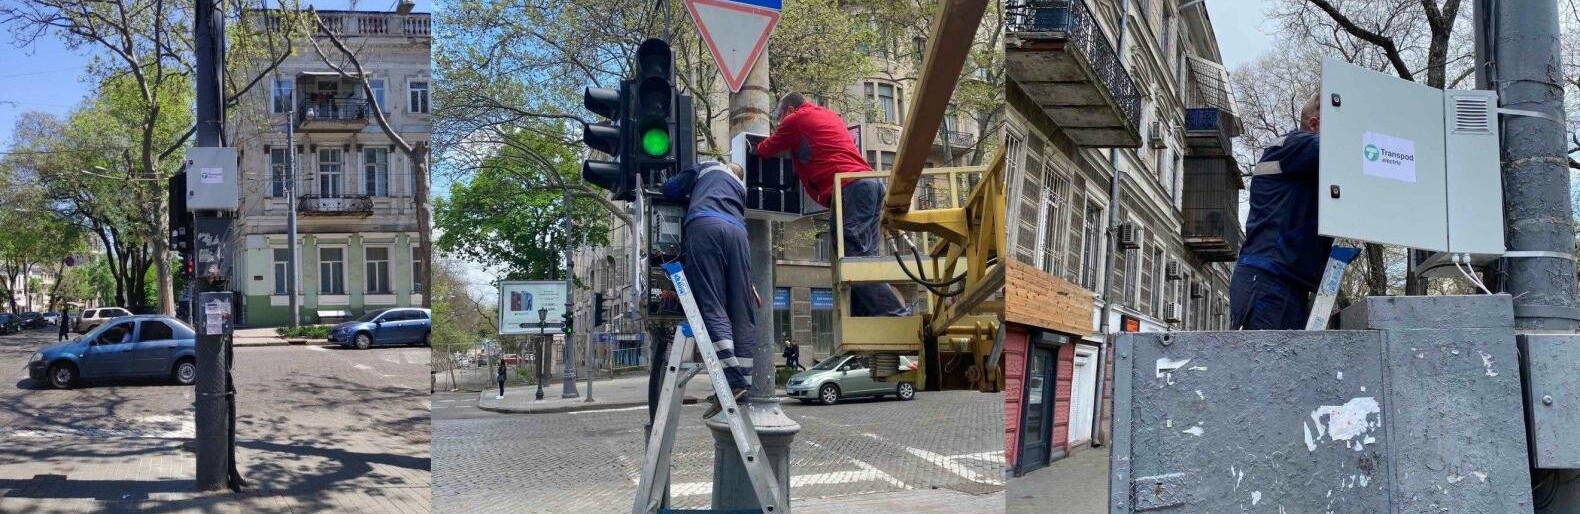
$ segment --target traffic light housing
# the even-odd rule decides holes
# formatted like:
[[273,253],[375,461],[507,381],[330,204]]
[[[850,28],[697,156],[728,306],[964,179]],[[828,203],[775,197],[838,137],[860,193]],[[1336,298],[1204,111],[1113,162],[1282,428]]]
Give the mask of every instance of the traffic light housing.
[[603,293],[599,292],[593,292],[593,326],[603,326],[606,322],[605,298]]
[[562,332],[567,335],[573,334],[574,320],[574,313],[568,310],[562,313]]
[[631,117],[633,124],[633,172],[642,174],[645,183],[654,184],[673,174],[676,164],[676,92],[674,84],[673,55],[669,43],[661,39],[648,39],[638,47],[633,80],[634,103]]
[[591,149],[607,155],[609,160],[587,159],[583,164],[582,177],[584,181],[610,191],[612,200],[633,200],[634,184],[624,165],[630,161],[627,130],[631,125],[629,118],[629,104],[626,81],[622,81],[619,89],[587,87],[584,92],[584,107],[608,121],[584,125],[583,142]]
[[167,182],[167,226],[169,230],[168,246],[170,250],[185,255],[192,253],[193,239],[193,231],[191,225],[191,217],[187,207],[186,172],[182,171],[173,175]]

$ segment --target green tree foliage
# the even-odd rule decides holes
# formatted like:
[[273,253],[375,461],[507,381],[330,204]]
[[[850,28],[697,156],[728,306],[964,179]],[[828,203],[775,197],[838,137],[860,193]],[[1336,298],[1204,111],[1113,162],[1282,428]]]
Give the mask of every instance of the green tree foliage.
[[563,223],[565,213],[563,192],[551,182],[537,181],[545,174],[567,181],[579,174],[579,158],[572,148],[530,132],[522,132],[511,138],[513,144],[502,148],[499,155],[485,161],[469,182],[454,184],[448,197],[437,201],[436,225],[441,233],[437,243],[440,250],[465,260],[484,265],[500,265],[509,279],[544,279],[562,276],[565,247],[608,244],[608,225],[599,203],[582,195],[574,201],[571,233],[566,233]]
[[[76,164],[99,164],[127,188],[113,196],[144,213],[116,221],[120,224],[104,225],[110,214],[88,223],[104,240],[118,288],[119,303],[138,309],[174,313],[173,278],[167,271],[171,258],[167,245],[163,184],[194,133],[191,76],[194,72],[192,32],[193,2],[154,0],[14,0],[0,3],[0,20],[20,48],[51,37],[68,47],[92,56],[87,79],[100,85],[99,96],[78,114],[70,125],[93,137],[55,151],[83,153]],[[257,4],[220,1],[217,8],[229,21],[230,54],[243,58],[230,62],[226,80],[226,103],[231,104],[258,84],[291,49],[287,39],[301,32],[238,20]],[[141,291],[148,267],[154,267],[158,301],[152,305],[141,305],[129,291]],[[238,71],[259,55],[272,56],[264,59],[269,65],[248,75]]]
[[[132,76],[118,75],[101,82],[96,95],[62,121],[43,113],[26,113],[18,122],[12,147],[3,164],[8,174],[40,191],[49,209],[93,234],[100,241],[116,284],[113,303],[139,311],[158,310],[160,275],[155,267],[170,260],[162,256],[166,242],[165,178],[179,169],[179,159],[154,159],[152,174],[138,156],[140,147],[180,149],[193,122],[190,107],[194,99],[190,82],[176,77],[160,84],[158,94],[148,94]],[[150,125],[145,118],[149,111],[166,112]],[[151,279],[156,289],[151,298],[142,293]],[[159,103],[149,104],[148,98],[157,98]]]

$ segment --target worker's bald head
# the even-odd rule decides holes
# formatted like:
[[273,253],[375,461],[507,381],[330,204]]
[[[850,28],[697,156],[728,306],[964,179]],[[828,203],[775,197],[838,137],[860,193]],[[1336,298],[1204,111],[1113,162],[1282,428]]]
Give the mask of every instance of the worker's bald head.
[[802,106],[805,102],[803,95],[798,92],[791,92],[780,97],[776,117],[782,120],[787,115]]
[[744,170],[741,165],[732,162],[727,164],[726,166],[732,174],[734,174],[738,178],[744,181]]
[[1316,133],[1319,132],[1320,124],[1320,93],[1316,93],[1309,97],[1302,107],[1300,114],[1300,127],[1304,130]]

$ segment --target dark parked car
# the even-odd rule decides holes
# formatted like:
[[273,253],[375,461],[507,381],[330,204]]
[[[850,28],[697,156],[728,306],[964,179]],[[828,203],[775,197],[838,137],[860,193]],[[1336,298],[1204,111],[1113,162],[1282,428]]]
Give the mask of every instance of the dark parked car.
[[191,385],[195,379],[195,333],[192,328],[170,316],[158,315],[137,315],[110,320],[77,339],[44,347],[32,356],[28,365],[30,377],[58,388],[69,388],[84,379],[166,376],[183,385]]
[[23,312],[17,318],[22,329],[33,329],[45,327],[48,323],[42,314],[35,312]]
[[393,308],[369,311],[356,320],[332,326],[327,340],[347,348],[353,346],[359,349],[366,349],[375,345],[391,345],[414,344],[428,345],[431,328],[431,313],[430,309],[412,308]]
[[0,313],[0,334],[9,334],[19,332],[21,328],[20,320],[18,316],[6,313]]

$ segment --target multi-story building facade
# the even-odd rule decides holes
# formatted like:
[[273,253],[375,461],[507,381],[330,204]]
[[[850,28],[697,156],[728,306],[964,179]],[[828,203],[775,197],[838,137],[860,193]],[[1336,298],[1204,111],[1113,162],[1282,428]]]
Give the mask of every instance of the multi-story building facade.
[[[1238,122],[1210,20],[1200,4],[1180,9],[1178,0],[1029,0],[1012,3],[1006,28],[1008,217],[1010,256],[1006,313],[1006,462],[1017,474],[1033,470],[1102,438],[1109,419],[1106,337],[1113,332],[1218,329],[1228,326],[1228,276],[1242,236],[1237,209],[1241,180],[1229,141],[1238,134]],[[1111,217],[1116,215],[1114,266],[1107,269]],[[1103,321],[1105,288],[1109,318]],[[1117,174],[1117,196],[1110,190]]]
[[[323,322],[386,307],[420,305],[424,286],[415,279],[421,266],[412,163],[381,129],[371,110],[376,104],[391,126],[408,144],[429,139],[431,108],[430,14],[352,11],[318,11],[326,25],[355,50],[373,92],[371,100],[357,81],[342,77],[305,42],[267,76],[265,84],[247,96],[231,119],[240,161],[241,202],[233,230],[233,284],[242,294],[242,322],[256,327],[289,323],[287,218],[290,211],[296,209],[298,237],[296,242],[299,311],[303,322]],[[262,13],[257,23],[279,23],[271,13]],[[336,66],[347,66],[322,39]],[[294,203],[287,187],[294,188]]]
[[[774,324],[773,359],[787,339],[800,343],[803,365],[836,352],[835,331],[836,310],[831,259],[834,249],[826,213],[787,222],[773,222],[775,288],[771,296],[764,291],[762,301],[773,301],[774,319],[756,321]],[[870,74],[845,86],[842,92],[809,92],[813,101],[840,111],[872,169],[886,172],[893,166],[921,55],[914,39],[867,49],[872,65]],[[578,249],[575,269],[580,282],[591,285],[589,290],[577,291],[576,345],[601,338],[599,364],[612,363],[609,367],[639,367],[645,363],[637,333],[642,328],[621,317],[604,326],[592,326],[590,299],[593,292],[604,292],[610,313],[626,313],[629,296],[629,274],[625,249],[629,232],[619,220],[612,220],[609,247]],[[986,128],[981,114],[965,108],[950,108],[927,159],[930,166],[967,165],[973,160],[991,157],[989,149],[979,147]],[[713,141],[728,142],[730,134],[728,116],[717,116],[709,125]],[[713,105],[728,105],[728,92],[722,89],[711,91]],[[901,288],[902,295],[914,300],[920,298],[907,288]],[[923,182],[920,194],[929,194],[929,184]],[[963,80],[985,80],[974,75]]]

